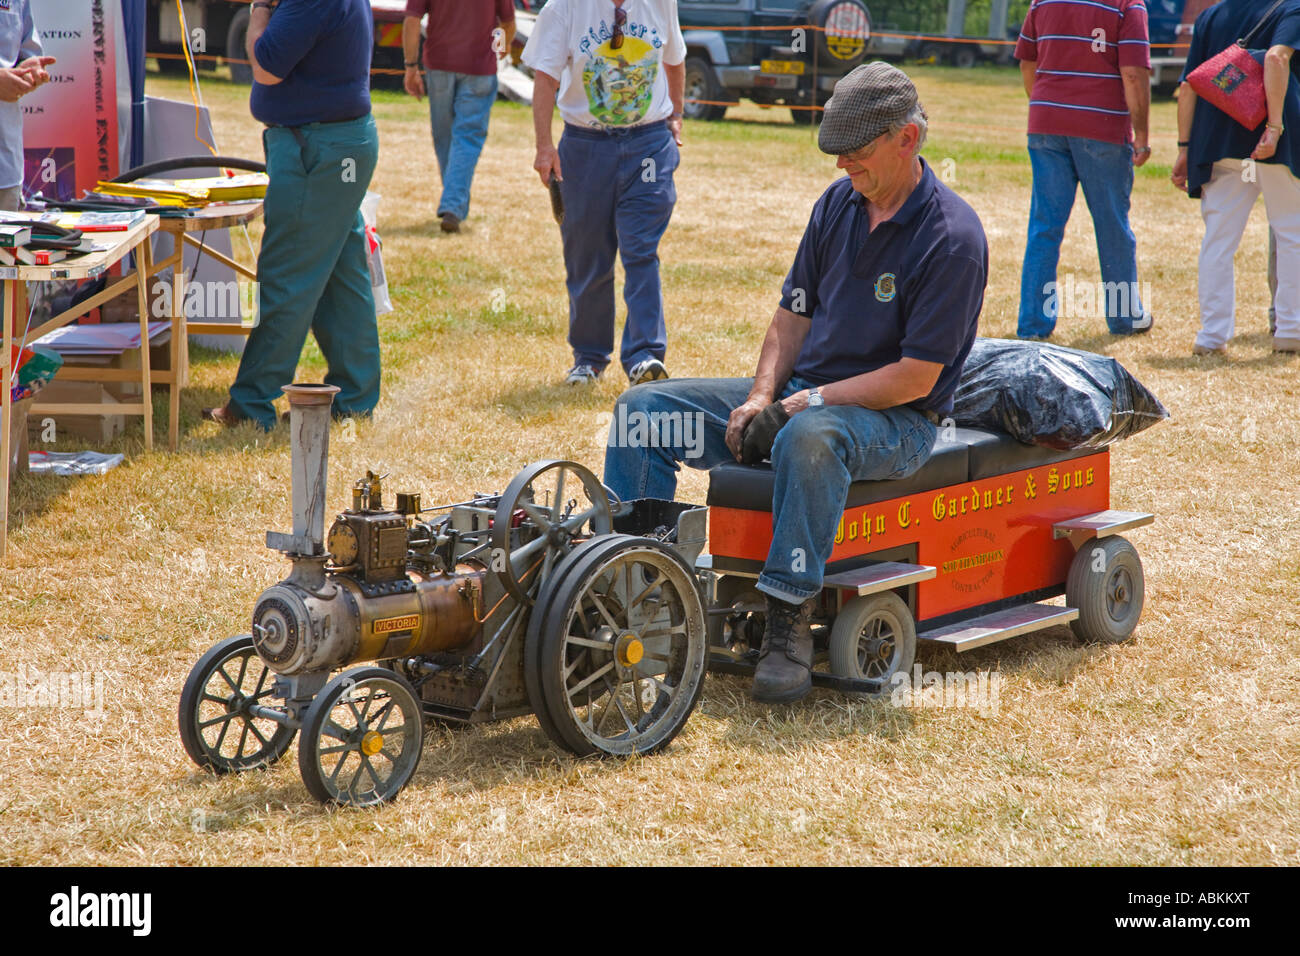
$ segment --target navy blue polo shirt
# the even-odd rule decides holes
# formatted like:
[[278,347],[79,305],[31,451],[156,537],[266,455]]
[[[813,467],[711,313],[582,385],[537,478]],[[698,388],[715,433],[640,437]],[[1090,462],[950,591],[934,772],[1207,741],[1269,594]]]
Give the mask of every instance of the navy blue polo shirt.
[[253,83],[249,106],[255,119],[269,125],[292,126],[357,118],[370,113],[369,76],[373,38],[372,12],[368,0],[280,0],[254,50],[258,63],[268,72],[283,79],[277,84]]
[[[1204,99],[1198,96],[1188,148],[1188,195],[1193,198],[1201,196],[1201,188],[1211,177],[1213,163],[1225,159],[1247,159],[1265,130],[1263,126],[1250,130]],[[1182,79],[1199,66],[1251,31],[1272,5],[1275,0],[1224,0],[1201,12],[1196,20]],[[1300,48],[1300,1],[1286,0],[1250,39],[1247,46],[1261,63],[1269,46],[1278,45]],[[1282,118],[1284,130],[1274,155],[1260,163],[1285,163],[1294,175],[1300,178],[1300,83],[1290,81],[1286,91]],[[1291,73],[1300,77],[1300,58],[1291,57]]]
[[836,180],[817,201],[782,292],[781,307],[809,318],[812,323],[794,367],[794,374],[820,385],[849,378],[898,362],[903,356],[945,365],[930,395],[911,404],[916,408],[948,415],[963,364],[974,342],[987,279],[988,245],[976,211],[937,178],[922,159],[923,177],[896,214],[871,231],[864,198],[854,190],[848,175]]

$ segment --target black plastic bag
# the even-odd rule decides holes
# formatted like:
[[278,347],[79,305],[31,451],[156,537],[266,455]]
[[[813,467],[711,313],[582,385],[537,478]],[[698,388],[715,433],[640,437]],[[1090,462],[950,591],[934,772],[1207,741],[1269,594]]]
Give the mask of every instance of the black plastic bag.
[[1044,343],[997,339],[977,338],[965,363],[955,396],[953,417],[958,425],[1006,431],[1024,443],[1062,449],[1101,447],[1130,436],[1170,416],[1159,400],[1117,361],[1106,356]]

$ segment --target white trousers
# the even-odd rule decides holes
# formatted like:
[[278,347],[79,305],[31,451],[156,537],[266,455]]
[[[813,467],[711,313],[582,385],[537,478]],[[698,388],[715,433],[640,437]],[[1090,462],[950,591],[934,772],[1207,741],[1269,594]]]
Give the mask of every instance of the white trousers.
[[1276,336],[1300,339],[1300,182],[1284,164],[1253,163],[1253,176],[1242,160],[1226,159],[1215,163],[1210,181],[1202,187],[1201,210],[1206,229],[1199,257],[1198,290],[1202,326],[1194,342],[1209,348],[1221,348],[1233,336],[1235,323],[1234,257],[1256,198],[1263,195],[1269,226],[1275,235],[1277,252]]

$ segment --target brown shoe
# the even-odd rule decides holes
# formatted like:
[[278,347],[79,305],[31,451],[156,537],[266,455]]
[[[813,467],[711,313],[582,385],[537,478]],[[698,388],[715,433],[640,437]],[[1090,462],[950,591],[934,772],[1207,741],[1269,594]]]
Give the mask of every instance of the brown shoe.
[[1226,356],[1227,352],[1226,346],[1222,346],[1215,348],[1196,344],[1191,351],[1194,356]]
[[811,668],[813,644],[811,632],[811,615],[816,603],[815,597],[797,605],[769,596],[766,601],[766,629],[750,694],[754,700],[766,703],[789,703],[799,700],[811,690]]
[[236,425],[246,421],[245,417],[235,412],[227,404],[219,407],[202,409],[202,418],[228,427]]
[[443,232],[448,233],[458,233],[460,230],[460,220],[453,214],[448,212],[441,215],[441,222],[440,227]]

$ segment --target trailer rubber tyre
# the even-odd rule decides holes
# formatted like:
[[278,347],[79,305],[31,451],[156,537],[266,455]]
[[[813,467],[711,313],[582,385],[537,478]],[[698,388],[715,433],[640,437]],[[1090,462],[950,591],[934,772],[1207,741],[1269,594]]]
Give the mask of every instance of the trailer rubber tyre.
[[906,603],[894,592],[886,592],[853,598],[845,603],[835,618],[829,642],[829,665],[834,676],[856,679],[881,679],[887,682],[897,673],[907,673],[913,665],[916,651],[916,629],[913,617]]
[[251,84],[253,80],[251,65],[246,62],[234,62],[234,60],[245,61],[247,56],[245,44],[250,18],[250,7],[243,7],[233,16],[227,32],[225,51],[225,57],[230,69],[232,81],[241,84]]
[[255,651],[252,635],[238,635],[219,642],[202,655],[191,670],[182,689],[178,714],[181,739],[187,754],[201,767],[218,774],[264,768],[278,760],[288,749],[297,731],[271,719],[252,717],[244,708],[248,703],[270,705],[273,676],[266,664]]
[[[724,99],[725,93],[715,74],[712,63],[703,57],[690,56],[685,61],[685,100],[704,100],[717,102]],[[711,121],[722,120],[728,107],[699,103],[685,102],[682,116],[688,119]]]
[[1112,536],[1087,542],[1076,553],[1068,573],[1066,588],[1067,605],[1079,610],[1079,617],[1069,625],[1077,637],[1086,642],[1119,643],[1129,640],[1137,626],[1144,604],[1144,574],[1142,564],[1134,546],[1122,536]]
[[422,751],[424,730],[422,705],[410,683],[401,675],[386,668],[367,665],[343,671],[328,682],[311,703],[304,718],[299,749],[299,770],[309,792],[319,801],[350,806],[374,806],[393,800],[409,781],[418,766]]

